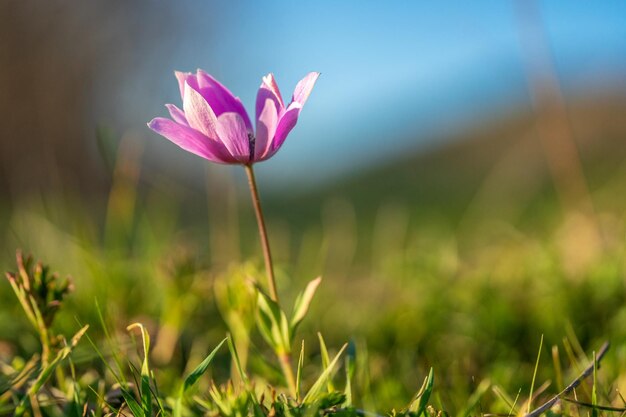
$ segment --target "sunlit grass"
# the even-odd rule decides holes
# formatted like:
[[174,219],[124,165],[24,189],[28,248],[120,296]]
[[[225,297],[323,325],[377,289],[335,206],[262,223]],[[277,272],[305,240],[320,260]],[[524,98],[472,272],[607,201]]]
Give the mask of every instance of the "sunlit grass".
[[[585,380],[570,400],[620,409],[626,406],[621,396],[626,388],[626,302],[624,216],[616,210],[597,216],[605,238],[600,249],[589,250],[584,219],[565,220],[547,210],[542,228],[527,229],[502,222],[487,222],[456,228],[444,222],[429,222],[406,205],[382,202],[374,217],[364,214],[346,198],[323,203],[319,218],[297,228],[268,212],[282,301],[289,307],[305,284],[320,274],[325,278],[293,343],[299,393],[303,400],[346,341],[351,344],[320,384],[329,397],[307,397],[316,409],[336,412],[344,397],[333,397],[335,391],[350,398],[351,412],[400,410],[436,415],[439,410],[458,416],[527,411],[528,397],[537,393],[531,404],[538,405],[559,391],[592,362],[592,352],[608,339],[613,346],[592,380]],[[48,381],[40,404],[44,415],[58,415],[44,400],[54,393],[77,403],[80,416],[86,403],[95,409],[122,407],[124,401],[142,413],[173,413],[187,375],[199,375],[179,408],[181,415],[238,415],[262,397],[276,407],[299,407],[279,397],[285,385],[280,369],[255,326],[256,293],[247,280],[263,281],[263,270],[254,234],[252,213],[242,208],[232,212],[233,200],[210,200],[207,215],[187,216],[185,190],[171,199],[167,185],[125,190],[133,204],[113,204],[114,194],[130,184],[119,177],[108,200],[85,202],[64,195],[44,195],[16,202],[2,213],[6,237],[1,245],[2,268],[15,272],[14,251],[18,247],[45,260],[54,271],[71,276],[76,290],[67,296],[51,328],[68,339],[88,323],[90,344],[83,339]],[[41,353],[38,333],[29,323],[7,282],[0,282],[0,312],[0,409],[7,415],[21,401],[38,374],[30,359]],[[150,336],[150,363],[146,365],[141,339],[135,340],[125,327],[139,321]],[[231,351],[238,352],[236,362],[227,349],[219,349],[200,375],[194,371],[229,332],[234,336]],[[608,414],[610,410],[563,402],[559,411],[567,415]],[[422,388],[430,395],[414,397],[432,367],[433,375]],[[544,334],[543,354],[536,350]],[[277,394],[265,390],[269,386],[280,387]],[[320,345],[317,332],[323,333],[325,343]],[[536,383],[532,383],[537,358]],[[15,380],[24,371],[28,378]]]

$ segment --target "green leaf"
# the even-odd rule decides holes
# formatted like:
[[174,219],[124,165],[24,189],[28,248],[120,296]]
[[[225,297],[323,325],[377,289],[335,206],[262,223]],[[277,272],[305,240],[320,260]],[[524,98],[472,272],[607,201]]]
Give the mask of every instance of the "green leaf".
[[318,398],[323,390],[324,386],[330,378],[331,378],[339,359],[349,344],[345,343],[326,369],[321,374],[303,399],[303,403],[311,402]]
[[351,341],[349,344],[345,360],[346,382],[344,392],[347,406],[352,406],[352,380],[356,371],[355,360],[356,353],[354,343]]
[[299,402],[300,397],[301,387],[302,372],[304,360],[304,340],[303,340],[301,345],[301,349],[298,361],[296,377],[296,398]]
[[222,346],[229,338],[224,338],[218,345],[186,378],[184,382],[184,392],[188,391],[206,371],[217,353]]
[[[322,361],[322,369],[324,370],[328,368],[330,363],[330,359],[326,345],[322,335],[318,331],[318,337],[320,346],[320,350]],[[327,383],[328,392],[334,391],[334,387],[330,378]]]
[[417,417],[423,414],[425,415],[426,408],[432,392],[434,384],[434,371],[432,367],[431,367],[428,375],[425,379],[423,384],[419,391],[416,395],[409,407],[409,411],[415,412]]
[[239,376],[243,382],[247,391],[251,394],[253,401],[255,401],[255,398],[253,394],[251,385],[247,375],[244,370],[241,363],[240,359],[233,341],[230,335],[227,338],[229,350],[231,354],[233,362],[234,362],[238,372]]
[[417,417],[423,414],[426,416],[426,407],[433,391],[433,386],[435,383],[435,373],[431,367],[428,375],[424,381],[416,398],[414,402],[417,402],[417,406],[416,409],[417,413]]
[[291,350],[290,328],[285,314],[277,303],[264,293],[261,289],[257,287],[258,292],[257,313],[257,324],[262,336],[266,341],[274,350],[278,354],[289,354]]
[[136,417],[141,416],[148,417],[152,417],[144,412],[145,411],[140,404],[136,401],[131,392],[125,389],[121,389],[122,396],[123,396],[125,401],[132,413]]
[[173,417],[180,417],[182,414],[182,403],[184,395],[189,389],[195,385],[198,380],[206,371],[219,350],[228,339],[228,337],[226,337],[218,344],[196,368],[185,378],[184,382],[179,391],[173,409]]
[[234,362],[240,377],[244,384],[245,388],[249,395],[250,400],[251,400],[255,409],[255,414],[257,413],[257,409],[260,405],[258,399],[257,399],[252,386],[249,379],[242,366],[235,346],[231,336],[229,335],[227,338],[229,350],[231,354],[233,362]]
[[531,413],[532,406],[534,386],[535,386],[536,377],[538,370],[541,353],[543,347],[543,343],[544,337],[542,333],[541,337],[536,361],[530,388],[529,398],[527,404],[527,414]]
[[127,327],[128,331],[138,328],[141,331],[144,354],[144,358],[142,363],[141,376],[141,389],[140,391],[142,403],[142,408],[146,416],[152,416],[152,395],[150,387],[149,351],[150,349],[150,338],[148,333],[144,326],[140,323],[134,323]]
[[294,308],[291,323],[290,322],[291,337],[293,337],[297,328],[297,327],[307,314],[310,304],[321,281],[322,277],[317,277],[317,278],[308,283],[308,284],[304,291],[298,295],[294,304]]
[[26,410],[28,400],[31,396],[35,396],[47,381],[61,362],[66,359],[78,343],[89,327],[87,324],[77,332],[72,338],[69,346],[66,346],[59,351],[56,356],[40,373],[35,381],[28,390],[16,408],[14,415],[17,416],[21,416]]

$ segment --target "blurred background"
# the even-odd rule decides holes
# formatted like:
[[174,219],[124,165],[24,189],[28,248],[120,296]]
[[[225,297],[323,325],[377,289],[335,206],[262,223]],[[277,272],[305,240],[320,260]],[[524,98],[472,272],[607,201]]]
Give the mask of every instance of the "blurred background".
[[[120,330],[138,318],[153,324],[162,363],[178,365],[225,332],[212,282],[241,274],[239,260],[253,270],[262,266],[242,170],[238,167],[211,166],[148,130],[146,121],[166,114],[163,103],[181,104],[173,71],[205,69],[241,98],[250,113],[262,75],[273,72],[286,99],[307,71],[323,73],[286,144],[272,160],[256,166],[282,288],[288,299],[311,278],[323,274],[325,281],[303,335],[313,346],[319,329],[334,346],[351,339],[368,351],[372,401],[384,408],[406,403],[430,366],[435,366],[445,407],[463,410],[465,400],[486,378],[514,392],[528,384],[542,333],[549,344],[569,346],[574,355],[596,348],[604,338],[616,342],[613,363],[626,362],[626,284],[624,258],[626,244],[626,5],[622,2],[476,1],[460,5],[449,2],[295,2],[94,0],[89,2],[4,0],[0,5],[0,141],[0,262],[11,271],[16,247],[49,261],[55,270],[74,276],[77,293],[60,327],[75,328],[75,316],[85,323],[96,319],[92,301],[97,298]],[[18,307],[6,283],[0,283],[0,338],[9,352],[36,347],[36,338],[17,331],[28,324],[10,319]],[[626,390],[624,370],[609,367],[607,372]]]

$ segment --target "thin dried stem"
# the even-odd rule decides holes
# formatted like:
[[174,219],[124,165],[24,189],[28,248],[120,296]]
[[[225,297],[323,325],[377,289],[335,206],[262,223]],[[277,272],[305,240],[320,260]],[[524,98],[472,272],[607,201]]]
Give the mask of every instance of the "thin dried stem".
[[537,1],[518,0],[517,9],[519,21],[521,45],[524,51],[524,62],[532,106],[535,113],[536,128],[545,152],[548,165],[558,195],[565,210],[580,209],[589,219],[599,242],[601,237],[594,206],[585,175],[578,147],[574,138],[574,134],[568,120],[567,106],[561,90],[558,74],[554,67],[554,59],[551,55],[546,38],[545,31]]
[[581,381],[590,375],[596,367],[599,367],[600,360],[604,357],[609,348],[609,343],[605,342],[601,347],[596,356],[594,361],[580,374],[580,376],[573,381],[564,389],[559,393],[541,406],[531,412],[526,414],[524,417],[537,417],[549,409],[557,403],[581,383]]

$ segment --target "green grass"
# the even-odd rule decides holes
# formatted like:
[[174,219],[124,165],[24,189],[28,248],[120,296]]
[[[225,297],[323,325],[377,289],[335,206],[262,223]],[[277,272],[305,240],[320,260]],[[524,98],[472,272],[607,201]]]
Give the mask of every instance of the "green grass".
[[[531,207],[542,207],[530,227],[488,217],[455,223],[398,201],[386,200],[363,209],[349,197],[321,201],[319,211],[302,222],[268,209],[270,238],[273,246],[282,305],[292,306],[308,282],[320,275],[324,278],[297,333],[272,334],[273,323],[280,327],[281,313],[266,307],[267,329],[257,328],[258,293],[248,280],[264,283],[264,271],[247,197],[213,199],[203,208],[204,196],[159,183],[137,190],[118,177],[110,196],[85,203],[72,195],[55,194],[17,200],[1,212],[4,238],[0,244],[0,261],[4,270],[15,271],[14,252],[17,247],[44,260],[59,276],[71,275],[75,291],[64,297],[50,331],[69,340],[85,325],[91,326],[79,343],[52,347],[62,357],[50,372],[39,368],[40,338],[37,327],[30,324],[7,280],[0,283],[0,415],[10,414],[22,404],[27,415],[82,415],[85,406],[96,415],[128,406],[135,415],[246,415],[250,413],[292,416],[323,414],[356,415],[362,411],[418,416],[500,414],[520,413],[539,404],[558,392],[587,366],[604,339],[613,344],[593,378],[583,382],[556,413],[573,416],[620,415],[606,407],[625,408],[626,375],[626,237],[625,210],[613,206],[598,213],[597,219],[603,238],[599,246],[589,239],[589,224],[581,217],[562,215],[552,196],[539,195]],[[290,344],[299,395],[290,398],[271,344]],[[125,329],[132,323],[141,323],[141,338]],[[621,182],[614,181],[598,192],[605,195],[609,186],[618,193]],[[230,349],[214,350],[228,333]]]

